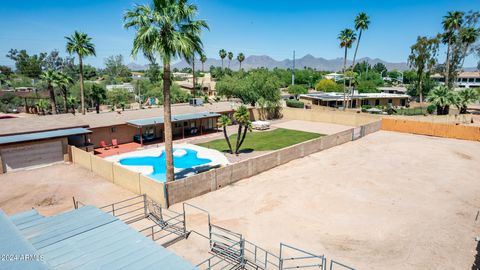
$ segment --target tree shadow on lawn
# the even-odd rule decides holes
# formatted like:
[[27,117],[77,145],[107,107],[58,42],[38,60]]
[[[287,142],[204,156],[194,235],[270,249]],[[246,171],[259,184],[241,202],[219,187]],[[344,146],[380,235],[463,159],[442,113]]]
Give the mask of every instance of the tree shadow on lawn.
[[[255,151],[253,148],[246,148],[244,149],[240,149],[239,154],[244,154],[251,153]],[[225,149],[221,151],[222,153],[226,154],[230,154],[230,151],[227,149]],[[235,155],[235,153],[232,154]]]

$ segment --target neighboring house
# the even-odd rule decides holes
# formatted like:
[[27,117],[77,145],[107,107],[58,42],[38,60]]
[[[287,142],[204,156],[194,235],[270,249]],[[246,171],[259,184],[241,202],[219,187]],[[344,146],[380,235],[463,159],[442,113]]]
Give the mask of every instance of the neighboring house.
[[[460,72],[457,77],[455,84],[457,88],[479,88],[480,86],[480,71],[477,71],[473,72]],[[444,76],[440,74],[435,74],[431,76],[431,78],[441,84],[444,84],[445,80]]]
[[[203,77],[198,77],[196,78],[196,82],[197,86],[200,86],[201,91],[203,94],[211,97],[216,95],[216,89],[215,91],[216,82],[211,78],[211,74],[209,73],[205,73]],[[193,79],[191,75],[192,74],[188,74],[191,76],[184,77],[182,77],[186,79],[175,82],[182,88],[187,91],[192,92],[193,90]],[[185,73],[174,73],[177,74],[187,74]]]
[[[393,106],[399,107],[403,107],[407,105],[409,100],[410,96],[403,94],[377,93],[355,93],[353,97],[347,96],[346,99],[348,101],[352,100],[352,108],[358,108],[364,105],[375,106],[385,106],[389,104]],[[344,94],[331,92],[327,93],[318,92],[315,93],[300,95],[299,100],[306,104],[322,106],[334,107],[338,108],[343,106]]]
[[124,84],[112,85],[107,85],[106,88],[107,90],[120,89],[125,89],[130,92],[133,93],[135,92],[135,87],[130,83],[122,83]]
[[380,87],[376,88],[382,93],[391,94],[406,94],[407,92],[407,88],[403,86],[394,86],[392,87]]
[[148,79],[144,76],[146,75],[142,72],[130,72],[131,74],[132,79],[135,80],[141,80]]
[[334,81],[338,81],[343,79],[343,74],[337,73],[331,73],[324,75],[324,77],[325,79],[329,79]]

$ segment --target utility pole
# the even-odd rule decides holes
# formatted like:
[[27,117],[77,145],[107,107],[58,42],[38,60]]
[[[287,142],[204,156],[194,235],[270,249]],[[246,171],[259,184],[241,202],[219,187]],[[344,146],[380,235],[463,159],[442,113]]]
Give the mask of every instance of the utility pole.
[[295,85],[295,49],[293,52],[293,60],[292,75],[292,85]]

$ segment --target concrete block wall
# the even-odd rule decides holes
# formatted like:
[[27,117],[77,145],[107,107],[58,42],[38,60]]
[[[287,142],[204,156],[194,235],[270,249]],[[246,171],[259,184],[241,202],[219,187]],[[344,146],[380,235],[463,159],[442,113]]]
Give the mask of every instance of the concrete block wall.
[[[167,189],[168,205],[170,205],[184,201],[221,188],[246,178],[253,176],[294,160],[351,141],[353,137],[353,129],[349,129],[335,134],[318,138],[269,153],[216,169],[186,178],[177,180],[173,182],[166,183]],[[378,130],[381,124],[377,121],[376,123],[371,123],[366,126],[362,127],[369,134]]]

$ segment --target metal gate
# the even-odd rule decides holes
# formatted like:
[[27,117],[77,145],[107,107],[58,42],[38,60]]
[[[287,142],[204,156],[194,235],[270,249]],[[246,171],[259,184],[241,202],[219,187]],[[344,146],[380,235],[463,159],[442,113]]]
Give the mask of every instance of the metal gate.
[[326,268],[326,259],[324,255],[317,255],[297,248],[286,244],[280,243],[280,258],[279,269],[282,270],[304,268],[315,268],[325,270]]

